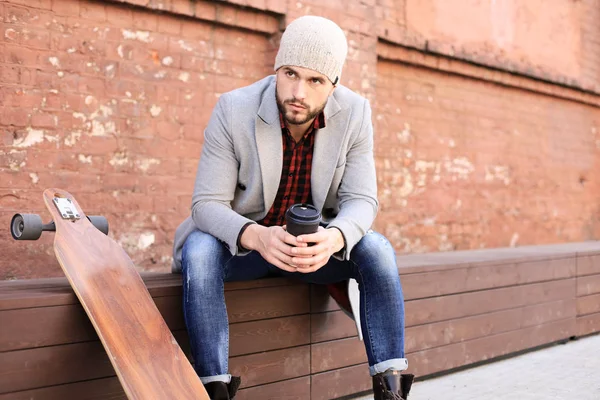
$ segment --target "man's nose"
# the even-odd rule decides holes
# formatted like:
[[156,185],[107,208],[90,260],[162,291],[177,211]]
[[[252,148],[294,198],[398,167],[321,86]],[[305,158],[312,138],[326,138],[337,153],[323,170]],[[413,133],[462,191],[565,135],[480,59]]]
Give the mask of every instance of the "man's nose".
[[294,92],[293,94],[296,99],[300,100],[304,100],[306,97],[306,90],[305,83],[301,81],[298,81],[295,86],[294,88]]

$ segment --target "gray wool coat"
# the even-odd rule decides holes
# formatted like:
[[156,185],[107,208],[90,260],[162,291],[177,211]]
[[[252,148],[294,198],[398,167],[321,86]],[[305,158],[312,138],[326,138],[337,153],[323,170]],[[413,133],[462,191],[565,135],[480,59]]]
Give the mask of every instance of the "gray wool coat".
[[[247,254],[236,245],[240,231],[246,223],[263,219],[273,204],[279,185],[283,161],[282,136],[275,93],[275,76],[271,75],[253,84],[221,95],[204,132],[204,142],[197,172],[192,200],[191,215],[180,224],[175,233],[172,272],[181,272],[181,250],[188,235],[196,229],[206,232],[221,240],[233,255]],[[378,210],[377,189],[373,152],[373,134],[370,105],[366,99],[340,85],[329,98],[325,108],[326,127],[317,131],[314,146],[311,181],[313,205],[322,212],[325,226],[338,228],[343,234],[346,245],[338,258],[349,259],[350,252],[371,226]]]

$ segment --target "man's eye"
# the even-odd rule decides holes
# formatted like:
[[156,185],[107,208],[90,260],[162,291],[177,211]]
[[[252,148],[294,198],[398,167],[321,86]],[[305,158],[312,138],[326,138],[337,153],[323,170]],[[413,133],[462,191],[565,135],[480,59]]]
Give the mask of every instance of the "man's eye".
[[287,71],[286,74],[287,76],[292,77],[296,74],[292,71]]
[[323,82],[319,79],[317,78],[313,78],[315,79],[312,79],[312,82],[315,84],[319,84]]

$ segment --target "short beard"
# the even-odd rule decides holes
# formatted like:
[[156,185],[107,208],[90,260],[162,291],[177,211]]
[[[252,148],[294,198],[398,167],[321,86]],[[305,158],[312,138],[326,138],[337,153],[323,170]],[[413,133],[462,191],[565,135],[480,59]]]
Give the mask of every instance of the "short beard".
[[[316,109],[312,111],[307,104],[294,98],[282,101],[276,91],[276,100],[278,108],[287,123],[293,125],[302,125],[312,120],[320,114],[324,109],[326,105],[326,102]],[[298,104],[306,108],[307,114],[305,118],[299,119],[295,119],[291,111],[287,113],[284,105],[289,103],[293,103]]]

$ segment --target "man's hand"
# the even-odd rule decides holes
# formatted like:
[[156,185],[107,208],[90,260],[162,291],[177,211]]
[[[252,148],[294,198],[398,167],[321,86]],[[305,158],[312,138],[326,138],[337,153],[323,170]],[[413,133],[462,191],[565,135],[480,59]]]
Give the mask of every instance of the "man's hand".
[[[310,273],[319,269],[327,263],[333,254],[341,250],[344,246],[344,241],[342,233],[336,228],[326,229],[320,226],[318,232],[311,234],[300,235],[295,239],[304,246],[292,248],[291,252],[294,256],[291,260],[292,265],[296,266],[298,272],[305,273]],[[315,243],[311,246],[306,246],[306,243]]]
[[240,239],[242,246],[249,250],[257,250],[265,260],[275,266],[283,270],[290,272],[297,272],[297,268],[293,266],[292,257],[293,256],[292,249],[307,247],[307,243],[299,242],[296,237],[287,232],[280,226],[265,227],[257,224],[252,224],[246,228]]

